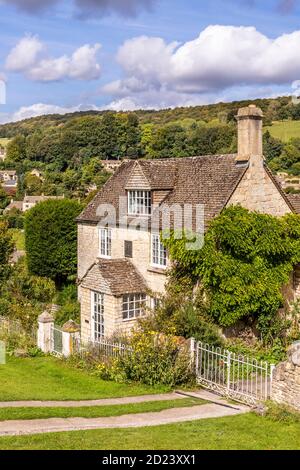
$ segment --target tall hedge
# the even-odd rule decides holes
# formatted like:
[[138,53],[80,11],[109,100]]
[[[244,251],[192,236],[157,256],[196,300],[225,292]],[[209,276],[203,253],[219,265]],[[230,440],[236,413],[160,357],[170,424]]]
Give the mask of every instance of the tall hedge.
[[40,203],[26,213],[25,222],[25,243],[27,255],[28,270],[32,274],[47,277],[53,279],[58,285],[76,276],[77,260],[77,231],[75,219],[82,210],[82,206],[76,201],[65,199],[60,200],[51,200]]
[[0,221],[0,289],[1,287],[1,283],[7,276],[9,272],[9,259],[13,252],[14,244],[11,236],[8,230],[8,225],[6,221]]

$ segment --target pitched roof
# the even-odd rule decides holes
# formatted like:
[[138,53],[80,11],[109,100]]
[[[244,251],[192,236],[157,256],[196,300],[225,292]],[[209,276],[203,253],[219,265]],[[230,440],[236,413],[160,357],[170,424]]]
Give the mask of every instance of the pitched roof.
[[288,194],[286,195],[295,212],[298,214],[300,214],[300,194]]
[[94,290],[103,290],[103,284],[101,284],[101,277],[109,288],[110,292],[115,296],[118,296],[129,293],[145,293],[147,290],[147,286],[143,278],[131,262],[127,259],[100,259],[92,265],[80,282],[81,286]]
[[224,208],[248,167],[247,165],[236,165],[236,155],[218,155],[214,156],[194,157],[186,159],[179,159],[177,165],[177,180],[174,188],[165,199],[164,203],[169,206],[176,204],[180,205],[189,204],[195,206],[199,204],[203,205],[204,211],[204,221],[206,227],[210,220],[216,216]]
[[[226,204],[246,170],[247,166],[236,165],[235,155],[208,155],[210,156],[191,157],[174,159],[152,160],[142,160],[137,163],[153,190],[169,190],[169,194],[164,201],[169,204],[176,204],[205,204],[205,223],[219,213]],[[97,214],[97,209],[100,204],[112,204],[118,212],[119,208],[119,196],[126,196],[126,186],[137,162],[130,161],[122,164],[78,218],[78,222],[98,223],[102,218]]]
[[32,196],[28,196],[26,195],[23,202],[26,203],[36,203],[43,202],[48,200],[57,199],[62,199],[65,197],[61,196],[46,196],[42,195]]
[[178,160],[170,159],[164,160],[141,160],[137,163],[141,168],[145,176],[149,182],[152,190],[159,190],[172,189],[174,186],[177,168],[177,164]]
[[23,207],[23,202],[21,201],[13,201],[4,209],[4,213],[10,211],[12,209],[17,209],[21,211],[22,211]]

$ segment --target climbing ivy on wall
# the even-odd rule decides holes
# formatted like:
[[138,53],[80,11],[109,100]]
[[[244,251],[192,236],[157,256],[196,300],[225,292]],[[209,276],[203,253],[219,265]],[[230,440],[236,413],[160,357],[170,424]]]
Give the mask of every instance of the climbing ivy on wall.
[[249,211],[239,206],[233,206],[226,209],[212,221],[208,230],[205,235],[203,248],[194,251],[187,249],[186,238],[178,239],[172,233],[169,239],[163,240],[169,251],[171,259],[175,261],[173,269],[176,273],[176,278],[189,278],[195,284],[201,281],[210,299],[210,306],[209,311],[215,322],[222,326],[232,326],[239,320],[251,319],[257,321],[257,326],[264,337],[268,336],[278,320],[277,311],[283,304],[282,287],[288,283],[295,264],[300,263],[300,216],[291,214],[278,218],[267,215]]

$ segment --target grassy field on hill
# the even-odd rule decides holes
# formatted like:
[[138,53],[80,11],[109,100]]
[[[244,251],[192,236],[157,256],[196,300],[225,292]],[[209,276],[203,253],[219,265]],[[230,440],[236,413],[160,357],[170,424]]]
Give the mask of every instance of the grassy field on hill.
[[6,147],[10,140],[11,139],[5,138],[0,138],[0,146]]
[[300,138],[300,121],[275,121],[272,126],[266,127],[265,126],[264,131],[269,131],[273,137],[278,138],[284,142],[288,142],[291,138]]

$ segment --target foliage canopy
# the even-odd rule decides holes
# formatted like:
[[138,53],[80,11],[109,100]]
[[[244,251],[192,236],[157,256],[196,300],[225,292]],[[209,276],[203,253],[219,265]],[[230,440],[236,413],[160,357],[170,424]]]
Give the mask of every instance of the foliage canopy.
[[176,240],[173,233],[169,239],[164,241],[169,250],[171,258],[176,261],[174,269],[179,277],[188,278],[195,284],[201,281],[210,299],[209,313],[216,322],[222,326],[230,326],[235,324],[238,320],[251,319],[255,321],[265,339],[276,332],[277,310],[283,306],[283,300],[282,287],[288,283],[294,266],[300,261],[300,216],[290,214],[280,218],[249,211],[239,206],[232,207],[226,209],[212,221],[206,234],[203,248],[196,251],[190,251],[186,249],[186,239]]
[[50,200],[38,204],[26,213],[25,222],[25,241],[27,256],[28,268],[30,273],[49,278],[60,284],[64,282],[68,279],[72,279],[76,275],[77,257],[77,231],[75,219],[82,210],[82,205],[75,201],[63,199],[61,200]]

